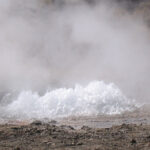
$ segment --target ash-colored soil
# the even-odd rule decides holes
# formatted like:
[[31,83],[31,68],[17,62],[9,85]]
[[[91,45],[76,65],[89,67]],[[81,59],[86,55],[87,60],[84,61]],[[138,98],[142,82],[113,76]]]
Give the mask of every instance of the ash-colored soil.
[[36,121],[28,125],[9,125],[11,124],[0,125],[0,150],[53,150],[51,149],[60,150],[73,150],[71,149],[78,150],[150,150],[150,125],[123,124],[119,126],[114,126],[110,128],[105,128],[101,129],[95,128],[91,128],[84,126],[79,129],[74,129],[73,127],[64,125],[62,126],[57,126],[51,123],[43,123],[39,121]]
[[73,150],[71,149],[78,150],[150,150],[150,118],[149,107],[145,107],[138,109],[133,112],[127,112],[123,114],[119,115],[109,116],[104,115],[94,116],[87,116],[85,117],[81,116],[62,118],[56,118],[56,120],[50,120],[45,118],[40,121],[26,120],[22,121],[14,120],[16,119],[2,121],[0,125],[0,150],[53,150],[51,149],[60,150]]

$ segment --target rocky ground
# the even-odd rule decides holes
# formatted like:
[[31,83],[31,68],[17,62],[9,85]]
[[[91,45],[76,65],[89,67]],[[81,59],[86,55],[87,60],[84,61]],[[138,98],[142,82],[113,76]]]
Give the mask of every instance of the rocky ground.
[[11,124],[0,125],[0,150],[49,150],[53,149],[58,150],[87,150],[150,150],[150,125],[146,125],[124,124],[117,126],[113,126],[110,128],[91,128],[87,126],[83,126],[79,129],[74,129],[73,127],[65,125],[57,126],[55,125],[55,121],[48,123],[43,123],[39,121],[34,121],[33,123],[26,125],[9,125]]
[[40,121],[30,121],[28,120],[24,121],[10,120],[6,120],[0,124],[0,150],[49,150],[53,149],[58,150],[73,150],[71,149],[78,150],[150,150],[150,114],[148,108],[144,107],[143,108],[136,110],[133,112],[127,112],[123,114],[119,115],[109,116],[104,115],[94,116],[78,116],[62,118],[57,118],[55,122],[55,120],[49,120],[45,118]]

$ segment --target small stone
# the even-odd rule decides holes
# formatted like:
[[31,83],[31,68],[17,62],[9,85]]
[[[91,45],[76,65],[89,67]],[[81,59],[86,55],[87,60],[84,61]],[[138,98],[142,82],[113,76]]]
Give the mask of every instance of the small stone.
[[80,129],[85,130],[90,130],[91,128],[87,126],[84,126]]
[[52,120],[48,123],[53,124],[57,124],[57,121],[53,120]]
[[148,139],[150,139],[150,136],[147,136]]
[[78,142],[77,145],[83,145],[83,143],[82,142]]
[[135,139],[132,139],[131,144],[136,144],[137,143]]
[[37,120],[37,121],[32,122],[31,125],[38,125],[36,126],[42,125],[42,122]]
[[22,150],[18,147],[17,147],[13,150]]

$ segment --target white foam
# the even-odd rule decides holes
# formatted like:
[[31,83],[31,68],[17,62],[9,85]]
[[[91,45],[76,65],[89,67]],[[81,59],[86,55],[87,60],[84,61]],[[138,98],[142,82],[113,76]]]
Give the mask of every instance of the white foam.
[[109,114],[119,114],[125,111],[131,111],[135,109],[134,101],[127,98],[126,98],[118,87],[112,83],[110,84],[106,84],[102,81],[94,81],[85,86],[77,85],[73,88],[62,88],[46,92],[44,96],[40,96],[38,95],[40,94],[29,91],[24,91],[20,93],[17,99],[12,102],[12,103],[5,107],[5,114],[10,117],[16,117],[20,119],[26,119],[37,118],[35,119],[43,118],[47,118],[64,117],[72,115],[86,115]]

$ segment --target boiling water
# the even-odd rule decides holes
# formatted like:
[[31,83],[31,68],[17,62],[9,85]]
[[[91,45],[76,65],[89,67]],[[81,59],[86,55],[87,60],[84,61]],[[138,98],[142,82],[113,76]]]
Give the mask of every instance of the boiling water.
[[135,104],[135,101],[127,98],[116,85],[112,83],[108,84],[106,84],[102,81],[92,81],[94,82],[90,82],[87,86],[77,85],[76,84],[74,88],[61,88],[49,91],[48,91],[42,96],[35,92],[29,91],[23,91],[19,94],[17,98],[12,101],[11,103],[6,106],[3,106],[2,111],[3,109],[3,115],[7,118],[28,119],[37,118],[35,119],[47,118],[51,119],[52,118],[74,116],[82,116],[104,114],[118,114],[122,113],[126,111],[133,111],[139,105]]

